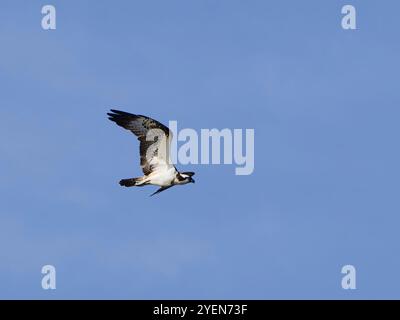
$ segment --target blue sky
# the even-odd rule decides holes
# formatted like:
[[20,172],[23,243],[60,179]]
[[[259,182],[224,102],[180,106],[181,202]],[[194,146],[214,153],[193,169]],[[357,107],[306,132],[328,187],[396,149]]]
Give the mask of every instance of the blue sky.
[[[400,298],[399,171],[400,155],[398,141],[400,52],[398,11],[400,6],[396,1],[214,1],[50,1],[57,8],[57,30],[44,32],[41,27],[41,8],[47,1],[0,1],[0,94],[1,115],[0,138],[0,298],[69,299],[105,298],[118,299],[231,299],[322,298],[345,299],[370,298]],[[118,186],[118,179],[141,175],[137,157],[138,144],[134,137],[106,119],[106,112],[112,107],[153,117],[167,124],[169,120],[177,120],[180,128],[255,128],[255,172],[249,176],[234,176],[234,165],[178,165],[179,170],[196,172],[196,184],[173,188],[155,197],[149,197],[155,188],[128,189]],[[357,8],[357,31],[346,31],[341,28],[341,7],[350,3]],[[46,291],[41,288],[41,267],[47,264],[55,265],[57,272],[57,290]],[[357,290],[341,289],[341,267],[347,264],[355,265],[357,272]]]

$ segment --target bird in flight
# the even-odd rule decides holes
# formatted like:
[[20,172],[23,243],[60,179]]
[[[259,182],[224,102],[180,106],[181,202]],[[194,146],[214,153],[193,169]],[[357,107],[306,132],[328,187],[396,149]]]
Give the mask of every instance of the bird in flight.
[[196,173],[192,172],[179,172],[170,160],[169,153],[172,137],[172,133],[166,126],[155,120],[145,116],[132,114],[125,112],[111,109],[111,113],[107,113],[109,119],[125,129],[130,131],[137,137],[140,142],[140,163],[144,176],[136,178],[122,179],[119,184],[126,187],[152,185],[161,186],[158,190],[150,195],[152,196],[165,190],[175,185],[181,185],[189,183],[193,183],[196,181],[191,177]]

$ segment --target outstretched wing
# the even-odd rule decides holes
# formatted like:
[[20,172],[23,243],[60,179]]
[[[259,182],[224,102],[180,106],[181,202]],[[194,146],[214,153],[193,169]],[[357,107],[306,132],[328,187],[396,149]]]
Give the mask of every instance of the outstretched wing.
[[170,186],[162,187],[160,188],[156,191],[149,196],[153,196],[168,189],[172,187],[172,185]]
[[165,126],[159,122],[146,116],[136,115],[121,111],[111,109],[111,113],[107,113],[111,121],[135,134],[140,142],[140,165],[145,175],[149,175],[151,172],[166,170],[174,166],[171,163],[169,153],[172,136],[172,132]]

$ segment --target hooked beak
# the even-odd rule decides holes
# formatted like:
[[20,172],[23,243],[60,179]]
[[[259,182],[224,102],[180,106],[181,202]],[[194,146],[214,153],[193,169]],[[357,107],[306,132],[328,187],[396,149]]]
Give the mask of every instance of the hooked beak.
[[192,177],[190,181],[193,183],[195,183],[195,181]]

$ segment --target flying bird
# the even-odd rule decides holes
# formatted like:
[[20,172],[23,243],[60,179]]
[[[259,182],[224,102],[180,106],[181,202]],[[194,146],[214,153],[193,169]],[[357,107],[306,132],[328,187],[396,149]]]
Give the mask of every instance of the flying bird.
[[137,115],[117,110],[111,109],[111,113],[107,113],[109,119],[125,129],[130,131],[137,137],[140,142],[140,163],[144,176],[136,178],[123,179],[118,183],[122,186],[129,187],[137,186],[154,185],[161,187],[150,196],[152,196],[161,192],[175,185],[181,185],[189,183],[193,183],[196,181],[191,177],[196,173],[192,172],[179,172],[170,160],[169,153],[172,137],[172,133],[166,126],[155,120],[142,115]]

